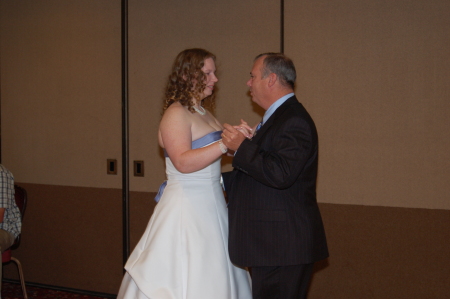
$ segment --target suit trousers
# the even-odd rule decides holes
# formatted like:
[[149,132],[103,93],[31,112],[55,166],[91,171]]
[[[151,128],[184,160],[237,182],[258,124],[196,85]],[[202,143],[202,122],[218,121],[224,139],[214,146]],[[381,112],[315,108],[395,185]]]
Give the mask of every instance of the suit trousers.
[[259,267],[251,267],[252,279],[252,285],[253,299],[303,299],[307,298],[307,294],[313,271],[314,262],[310,264],[295,265],[289,266]]

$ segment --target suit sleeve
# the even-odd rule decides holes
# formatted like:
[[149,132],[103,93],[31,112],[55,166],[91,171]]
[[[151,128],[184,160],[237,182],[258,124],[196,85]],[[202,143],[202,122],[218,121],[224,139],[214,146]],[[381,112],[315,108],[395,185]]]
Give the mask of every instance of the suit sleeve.
[[317,142],[313,137],[313,129],[310,123],[304,119],[299,117],[292,116],[283,119],[281,123],[271,126],[259,144],[249,140],[245,140],[239,148],[234,158],[233,163],[234,167],[252,177],[256,180],[270,187],[280,189],[285,189],[291,186],[295,182],[313,153],[317,150]]

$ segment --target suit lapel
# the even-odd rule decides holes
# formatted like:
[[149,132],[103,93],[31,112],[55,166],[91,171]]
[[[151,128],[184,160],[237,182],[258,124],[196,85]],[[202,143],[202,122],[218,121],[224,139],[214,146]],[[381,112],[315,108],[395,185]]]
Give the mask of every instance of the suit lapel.
[[257,133],[255,137],[251,139],[253,140],[252,141],[256,142],[260,139],[261,139],[264,134],[273,124],[282,114],[291,104],[298,102],[295,96],[295,95],[288,99],[279,107],[276,110],[264,124]]

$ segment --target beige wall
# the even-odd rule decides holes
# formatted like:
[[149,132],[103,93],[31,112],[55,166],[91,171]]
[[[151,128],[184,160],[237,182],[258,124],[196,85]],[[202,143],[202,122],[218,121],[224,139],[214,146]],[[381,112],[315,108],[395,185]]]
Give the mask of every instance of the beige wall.
[[[24,1],[17,3],[2,2],[2,118],[3,160],[14,172],[18,180],[22,182],[71,186],[121,188],[121,68],[120,1]],[[129,2],[129,99],[130,121],[130,160],[144,160],[148,177],[131,177],[130,184],[132,191],[155,191],[164,177],[164,167],[156,137],[161,112],[164,87],[171,65],[178,52],[188,47],[203,47],[218,55],[220,91],[217,101],[217,115],[222,121],[237,122],[241,113],[254,123],[260,118],[252,112],[252,104],[246,93],[246,82],[253,57],[260,51],[279,51],[279,34],[278,17],[279,4],[268,0],[262,5],[257,1],[228,1],[220,5],[207,1],[194,1],[187,4],[182,1],[130,1]],[[106,161],[109,157],[119,161],[119,175],[106,175]],[[252,15],[257,16],[250,24],[247,18]],[[15,124],[14,119],[22,119],[20,127]]]
[[450,124],[448,116],[450,112],[450,10],[448,1],[441,0],[421,1],[304,1],[286,0],[286,26],[285,52],[295,60],[298,69],[297,92],[301,100],[313,115],[319,132],[320,142],[320,161],[318,194],[320,201],[334,203],[445,209],[450,209],[450,189],[448,183],[450,176]]
[[216,111],[216,116],[223,122],[238,123],[240,115],[255,123],[260,117],[252,111],[251,101],[246,94],[247,90],[245,83],[248,77],[253,57],[261,51],[279,51],[279,26],[272,26],[278,22],[279,15],[270,13],[280,11],[277,1],[246,1],[234,0],[221,3],[209,1],[142,1],[130,0],[129,28],[130,76],[130,160],[145,160],[148,175],[144,178],[130,178],[130,188],[135,191],[156,191],[165,178],[164,165],[157,139],[158,124],[161,116],[164,89],[169,72],[176,55],[185,48],[199,47],[207,49],[216,55],[219,81]]
[[1,53],[2,161],[14,174],[18,182],[58,185],[121,188],[120,177],[106,175],[106,159],[121,157],[121,73],[120,32],[120,1],[56,1],[1,1]]
[[[298,70],[297,95],[315,118],[320,136],[319,201],[333,203],[450,209],[448,181],[450,166],[448,118],[449,106],[449,13],[444,0],[383,3],[348,1],[333,5],[309,1],[285,1],[285,52],[295,60]],[[121,110],[120,1],[2,1],[1,51],[2,160],[21,182],[82,187],[121,188]],[[279,3],[275,1],[229,1],[223,4],[192,0],[186,7],[183,1],[146,1],[130,0],[129,5],[129,68],[130,160],[145,160],[146,176],[130,178],[131,191],[154,192],[164,177],[164,165],[156,139],[164,86],[172,61],[178,52],[187,47],[204,47],[218,55],[219,81],[216,115],[223,122],[236,123],[242,117],[255,124],[263,112],[250,101],[245,84],[253,57],[259,52],[279,50]],[[106,175],[107,158],[118,159],[119,175]],[[224,170],[230,170],[230,160],[225,159]]]
[[[285,52],[294,59],[298,73],[296,93],[316,121],[320,139],[319,200],[325,208],[324,220],[330,242],[331,256],[326,267],[318,272],[312,287],[315,298],[326,298],[322,290],[341,292],[343,298],[352,298],[348,290],[357,286],[359,294],[386,287],[379,279],[399,261],[404,269],[411,269],[410,280],[414,282],[417,298],[422,298],[421,275],[415,272],[427,250],[410,251],[404,259],[403,248],[414,248],[426,243],[440,264],[448,264],[448,258],[437,253],[448,251],[446,229],[449,223],[449,148],[450,30],[448,0],[380,1],[305,1],[285,0]],[[122,276],[121,211],[121,68],[120,1],[0,0],[0,82],[2,161],[14,174],[18,183],[26,187],[30,196],[21,246],[16,254],[23,261],[27,281],[111,293],[116,293]],[[257,0],[205,1],[157,1],[129,0],[129,66],[130,160],[145,160],[145,177],[131,177],[131,242],[134,247],[150,216],[154,205],[151,199],[164,177],[164,167],[156,136],[161,111],[164,83],[175,55],[186,47],[203,47],[218,55],[219,85],[216,114],[221,121],[235,123],[242,117],[252,123],[259,121],[262,111],[251,102],[245,85],[255,54],[280,50],[279,1]],[[365,264],[378,251],[388,256],[372,275],[364,276]],[[119,161],[119,175],[106,175],[106,161],[109,157]],[[373,298],[395,298],[398,294],[390,284],[387,293],[371,293]],[[410,229],[413,219],[427,222],[419,236]],[[443,277],[449,273],[432,267],[433,277]],[[342,286],[348,278],[353,279],[349,287],[332,289],[329,285]],[[223,160],[223,170],[230,170],[230,159]],[[15,277],[15,271],[7,269],[4,277]],[[386,235],[394,226],[405,229]],[[346,238],[342,238],[338,228],[346,228]],[[390,248],[384,246],[387,239],[396,244]],[[368,238],[379,242],[357,243]],[[349,219],[359,219],[348,226]],[[358,256],[352,256],[357,246]],[[386,227],[379,223],[393,223]],[[407,208],[382,208],[378,206]]]

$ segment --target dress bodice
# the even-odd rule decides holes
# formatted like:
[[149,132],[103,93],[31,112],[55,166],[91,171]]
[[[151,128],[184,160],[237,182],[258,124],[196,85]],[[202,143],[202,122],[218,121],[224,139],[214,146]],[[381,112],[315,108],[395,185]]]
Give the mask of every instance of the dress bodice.
[[[221,171],[220,158],[215,161],[206,167],[197,171],[189,173],[182,173],[177,170],[165,151],[166,167],[166,172],[167,180],[160,187],[157,195],[154,200],[158,202],[168,182],[175,181],[180,182],[207,181],[220,181],[221,177]],[[198,139],[192,141],[192,149],[204,147],[219,140],[221,136],[222,131],[216,131],[208,134]]]
[[[197,171],[188,173],[182,173],[177,170],[174,166],[172,162],[169,157],[166,157],[166,174],[169,181],[173,179],[180,180],[203,180],[220,179],[221,172],[220,171],[220,159],[219,159],[206,167]],[[215,131],[204,136],[192,142],[192,149],[195,149],[203,147],[215,142],[221,138],[221,131]]]

